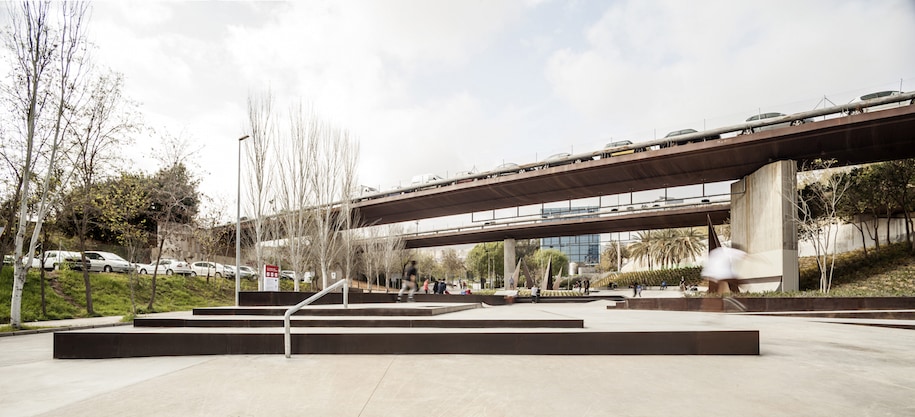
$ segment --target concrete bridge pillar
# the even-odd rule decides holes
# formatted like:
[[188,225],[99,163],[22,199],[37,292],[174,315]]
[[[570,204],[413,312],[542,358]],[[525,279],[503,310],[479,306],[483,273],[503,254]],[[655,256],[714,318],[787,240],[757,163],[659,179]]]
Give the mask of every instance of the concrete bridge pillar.
[[504,239],[504,266],[503,285],[505,289],[513,289],[517,287],[517,282],[509,284],[509,281],[513,276],[516,263],[515,239]]
[[746,251],[749,255],[736,271],[742,279],[740,287],[741,291],[755,292],[770,291],[793,291],[798,289],[798,254],[796,217],[797,171],[795,161],[778,161],[767,165],[732,185],[731,190],[731,244]]

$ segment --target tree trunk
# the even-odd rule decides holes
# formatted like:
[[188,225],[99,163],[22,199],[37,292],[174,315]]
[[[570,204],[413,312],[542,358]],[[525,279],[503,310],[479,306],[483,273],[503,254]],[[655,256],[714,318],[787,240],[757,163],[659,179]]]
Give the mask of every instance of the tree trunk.
[[42,318],[47,318],[46,299],[46,294],[45,289],[46,285],[45,281],[44,258],[44,249],[47,243],[47,234],[46,230],[43,234],[44,237],[41,245],[42,249],[42,253],[39,258],[40,262],[39,272],[40,282],[41,302]]
[[862,247],[864,254],[865,257],[867,257],[868,253],[867,254],[866,239],[864,228],[865,230],[865,224],[864,222],[859,220],[859,221],[855,226],[859,233],[862,239]]
[[[156,294],[156,282],[158,269],[157,265],[162,256],[162,252],[164,247],[165,239],[166,234],[164,234],[161,241],[159,245],[158,252],[153,268],[153,275],[151,281],[151,293],[149,302],[147,306],[147,311],[152,312]],[[240,270],[235,273],[239,274]]]
[[86,249],[85,234],[81,232],[79,237],[80,259],[85,289],[86,307],[87,313],[90,317],[95,315],[93,307],[92,298],[91,283],[89,275],[89,269],[86,262],[85,253]]
[[879,252],[880,247],[879,240],[879,221],[880,219],[876,212],[872,214],[874,223],[873,228],[873,236],[872,236],[875,241],[875,252]]

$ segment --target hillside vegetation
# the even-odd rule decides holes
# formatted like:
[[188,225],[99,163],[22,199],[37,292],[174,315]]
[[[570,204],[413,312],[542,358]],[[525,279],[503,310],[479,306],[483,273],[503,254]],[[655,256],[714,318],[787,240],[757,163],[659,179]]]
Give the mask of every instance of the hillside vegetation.
[[[157,276],[158,293],[153,311],[146,310],[150,292],[151,275],[136,276],[133,291],[135,301],[131,302],[131,286],[128,274],[91,273],[94,306],[98,315],[107,316],[123,315],[129,317],[142,313],[188,310],[197,307],[234,305],[234,280],[199,277]],[[837,260],[833,286],[829,296],[841,297],[856,296],[915,296],[915,257],[903,243],[882,247],[879,252],[870,249],[866,257],[863,250],[840,255]],[[42,314],[38,271],[31,271],[23,294],[22,314],[23,322],[86,317],[84,287],[81,273],[69,271],[48,272],[45,278],[46,315]],[[634,272],[608,276],[592,285],[595,289],[613,282],[623,288],[634,282],[657,286],[663,281],[674,287],[678,286],[681,275],[691,284],[700,284],[699,268]],[[796,293],[769,293],[756,296],[826,296],[816,290],[818,275],[815,260],[811,258],[800,258],[800,283],[804,290]],[[12,276],[12,268],[6,266],[0,273],[0,323],[9,323]],[[243,280],[242,291],[257,291],[257,281]],[[281,291],[292,291],[292,281],[280,280]]]
[[[828,295],[838,297],[864,296],[868,297],[887,296],[915,296],[915,256],[908,249],[908,244],[901,243],[882,247],[876,252],[872,247],[865,256],[864,251],[860,250],[838,255],[836,262],[832,287]],[[623,288],[637,282],[644,285],[659,286],[663,280],[670,286],[677,287],[682,276],[688,285],[701,284],[701,267],[670,269],[613,274],[595,282],[594,287],[605,287],[613,283]],[[819,275],[815,258],[799,258],[800,275],[799,280],[800,292],[753,294],[757,296],[828,296],[817,290]]]
[[[156,301],[152,311],[146,309],[150,297],[151,275],[135,275],[132,301],[129,275],[110,273],[94,273],[89,276],[92,283],[94,308],[98,316],[133,316],[135,304],[137,314],[156,312],[187,310],[197,307],[234,305],[235,280],[210,278],[208,283],[206,277],[158,276]],[[43,316],[41,306],[41,291],[38,271],[31,270],[23,292],[22,311],[22,322],[86,317],[85,298],[85,287],[81,273],[70,271],[58,271],[46,273],[45,282],[45,302],[47,314]],[[6,265],[0,273],[0,323],[9,323],[12,282],[12,268]],[[242,280],[242,291],[257,291],[257,281]],[[292,282],[283,280],[280,285],[282,290],[292,290]]]

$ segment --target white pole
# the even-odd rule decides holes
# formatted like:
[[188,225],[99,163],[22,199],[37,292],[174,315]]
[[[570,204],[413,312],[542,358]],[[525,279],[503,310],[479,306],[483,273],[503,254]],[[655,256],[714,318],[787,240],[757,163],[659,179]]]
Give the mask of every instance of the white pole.
[[240,279],[240,257],[241,253],[240,236],[241,231],[240,224],[240,188],[241,166],[241,143],[250,136],[246,135],[238,139],[238,153],[237,176],[237,207],[236,230],[236,248],[235,271],[235,306],[239,307]]

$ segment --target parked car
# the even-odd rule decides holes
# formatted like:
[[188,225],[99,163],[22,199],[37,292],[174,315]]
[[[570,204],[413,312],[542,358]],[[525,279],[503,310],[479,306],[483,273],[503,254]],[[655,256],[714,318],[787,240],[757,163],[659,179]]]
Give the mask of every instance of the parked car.
[[846,114],[856,114],[864,112],[868,112],[900,107],[902,106],[915,104],[915,99],[913,99],[908,102],[903,101],[890,103],[867,107],[859,106],[869,100],[902,94],[902,91],[890,90],[867,94],[851,101],[850,104],[855,104],[856,108],[846,111]]
[[295,280],[296,275],[295,271],[289,270],[282,270],[281,273],[281,279],[284,279]]
[[[33,257],[31,263],[31,267],[36,269],[41,267],[41,259],[37,255]],[[13,266],[13,256],[9,255],[5,255],[3,261],[3,265],[8,265]],[[28,256],[22,256],[21,261],[22,265],[25,266],[27,261]]]
[[[82,256],[79,252],[56,250],[50,250],[43,253],[40,259],[43,259],[43,265],[44,269],[49,271],[58,269],[65,264],[72,267],[74,262],[81,261]],[[78,269],[81,266],[77,266]]]
[[155,274],[175,275],[173,274],[195,276],[197,275],[189,266],[186,262],[175,259],[163,258],[158,261],[158,264],[138,265],[138,272],[142,274]]
[[257,272],[252,268],[251,267],[242,265],[243,266],[239,266],[240,273],[240,277],[244,279],[256,279],[258,276]]
[[83,255],[78,252],[68,252],[58,264],[56,268],[58,269],[63,268],[69,269],[75,271],[91,270],[93,263],[89,258],[83,259]]
[[121,257],[113,253],[100,251],[85,251],[85,257],[92,261],[90,270],[96,272],[114,272],[125,273],[132,269],[132,265],[127,261]]
[[[806,119],[802,119],[786,122],[752,128],[748,128],[743,131],[742,134],[747,134],[767,130],[777,129],[790,126],[797,126],[806,123],[813,122],[814,119],[808,118]],[[762,113],[751,116],[745,120],[748,122],[754,122],[766,119],[782,117],[786,116],[784,113],[770,112],[768,113]]]
[[213,276],[220,278],[226,275],[226,270],[225,266],[219,263],[203,261],[192,262],[190,266],[196,275],[201,276]]
[[151,264],[147,263],[134,263],[131,265],[133,265],[137,273],[142,274],[149,274],[151,273],[153,269]]
[[235,270],[234,266],[230,265],[224,265],[224,277],[230,279],[234,279],[235,277]]

